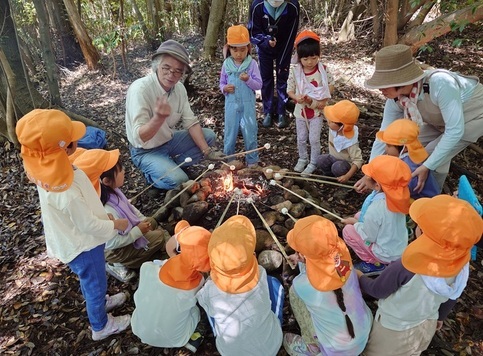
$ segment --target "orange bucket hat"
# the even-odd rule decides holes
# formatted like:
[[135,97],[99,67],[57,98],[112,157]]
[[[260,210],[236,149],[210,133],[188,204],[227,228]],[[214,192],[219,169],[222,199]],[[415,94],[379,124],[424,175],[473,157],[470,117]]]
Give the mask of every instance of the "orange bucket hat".
[[350,275],[352,268],[352,260],[348,249],[345,243],[338,235],[337,229],[333,222],[320,216],[313,215],[298,220],[295,224],[293,229],[288,232],[287,239],[288,243],[294,250],[299,252],[305,256],[306,262],[307,277],[314,288],[320,291],[332,291],[342,287],[345,283]]
[[210,268],[208,252],[208,245],[210,240],[211,234],[208,230],[198,226],[190,226],[187,221],[182,220],[175,226],[175,232],[177,241],[180,247],[180,254],[172,257],[162,266],[159,272],[159,277],[162,282],[172,287],[184,290],[190,290],[196,288],[199,284],[202,278],[201,272],[208,272]]
[[294,47],[297,48],[298,44],[303,41],[310,38],[311,39],[315,40],[318,42],[320,42],[320,38],[317,34],[310,30],[303,30],[297,35],[295,40],[294,43]]
[[71,164],[74,164],[75,159],[76,159],[85,152],[88,150],[86,149],[81,147],[77,147],[75,151],[75,152],[68,156],[68,158]]
[[386,197],[387,206],[390,211],[406,214],[408,213],[410,204],[410,194],[408,186],[411,179],[411,172],[409,167],[407,164],[397,157],[385,155],[380,155],[371,160],[369,163],[362,166],[363,173],[373,179],[381,185]]
[[32,182],[45,190],[55,192],[61,192],[67,190],[71,185],[73,181],[74,173],[67,155],[66,149],[71,142],[77,141],[85,135],[86,127],[82,122],[72,121],[66,114],[59,110],[51,109],[35,109],[24,116],[17,122],[16,133],[21,146],[21,155],[23,159],[23,164],[28,177]]
[[[223,54],[225,59],[228,55],[230,46],[237,47],[250,46],[250,38],[248,30],[244,25],[232,25],[227,30],[227,42],[223,48]],[[250,53],[251,47],[250,47],[248,52]]]
[[395,121],[388,126],[387,126],[386,130],[377,132],[376,137],[381,141],[387,144],[399,146],[407,146],[409,156],[413,162],[418,164],[424,161],[429,155],[418,139],[419,131],[419,126],[410,119],[402,118]]
[[354,124],[357,123],[359,117],[360,111],[356,105],[352,102],[348,100],[342,100],[334,105],[326,106],[324,109],[324,116],[330,121],[338,123],[342,123],[344,126],[342,131],[345,137],[350,138],[354,137]]
[[115,166],[119,160],[120,154],[119,149],[111,150],[109,151],[101,149],[89,149],[91,150],[86,150],[75,159],[73,163],[74,165],[85,172],[99,195],[101,194],[100,179],[101,174],[109,170]]
[[483,221],[474,208],[466,201],[442,194],[431,198],[419,198],[411,205],[409,213],[414,222],[416,222],[422,231],[422,235],[408,245],[402,255],[402,263],[406,269],[414,273],[437,277],[451,277],[457,275],[462,268],[470,259],[470,251],[473,245],[479,241],[483,232]]
[[254,226],[247,217],[240,215],[236,215],[231,217],[220,226],[214,230],[208,248],[211,264],[211,278],[218,288],[227,293],[237,294],[247,292],[251,290],[257,285],[259,278],[258,262],[254,254],[256,243],[256,235]]

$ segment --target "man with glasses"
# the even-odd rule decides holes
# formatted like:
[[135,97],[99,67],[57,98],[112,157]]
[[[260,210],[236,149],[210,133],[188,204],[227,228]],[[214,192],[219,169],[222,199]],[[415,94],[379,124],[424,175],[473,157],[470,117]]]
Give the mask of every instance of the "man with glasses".
[[192,72],[188,52],[181,44],[173,40],[163,42],[152,57],[152,72],[132,83],[127,92],[125,121],[127,137],[130,144],[131,160],[143,173],[149,184],[153,184],[157,189],[171,190],[189,179],[186,173],[177,166],[184,162],[183,167],[197,163],[202,159],[215,160],[223,160],[223,154],[213,149],[217,135],[210,129],[203,128],[191,109],[186,89],[180,80],[183,75]]

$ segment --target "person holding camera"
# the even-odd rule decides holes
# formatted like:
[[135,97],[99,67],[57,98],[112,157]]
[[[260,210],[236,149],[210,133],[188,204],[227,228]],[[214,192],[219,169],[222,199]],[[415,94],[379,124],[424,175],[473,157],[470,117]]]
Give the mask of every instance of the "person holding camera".
[[[248,27],[250,32],[251,41],[257,48],[260,71],[263,83],[262,90],[262,97],[264,117],[263,122],[263,127],[270,127],[273,119],[278,128],[285,128],[288,124],[285,114],[285,106],[288,99],[287,94],[287,83],[293,46],[298,31],[300,6],[298,0],[254,0],[250,6]],[[278,100],[275,111],[276,117],[272,117],[272,107],[274,96],[274,60],[276,72],[276,88]]]

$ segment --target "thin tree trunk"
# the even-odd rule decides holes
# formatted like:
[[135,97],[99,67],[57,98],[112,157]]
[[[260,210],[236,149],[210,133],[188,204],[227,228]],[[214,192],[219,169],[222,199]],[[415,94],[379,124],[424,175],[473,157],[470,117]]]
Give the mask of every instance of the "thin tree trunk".
[[225,13],[226,8],[227,0],[212,0],[211,9],[208,24],[207,31],[204,42],[204,50],[203,54],[204,58],[209,59],[214,59],[217,46],[217,40],[218,40]]
[[378,5],[379,0],[370,0],[370,10],[373,18],[372,23],[373,32],[372,37],[372,42],[374,43],[378,43],[381,35],[381,13],[379,7],[379,3]]
[[385,30],[383,44],[384,48],[386,46],[392,45],[397,43],[398,39],[397,27],[398,21],[398,12],[399,0],[388,0],[387,4],[387,8],[385,26]]
[[0,65],[2,68],[6,78],[7,83],[7,87],[6,89],[7,93],[5,105],[5,131],[7,139],[12,142],[18,147],[19,143],[15,132],[16,120],[14,102],[11,89],[15,87],[15,75],[11,69],[7,59],[3,51],[0,48]]
[[95,47],[93,46],[92,41],[85,28],[81,20],[80,14],[77,10],[73,0],[63,0],[72,26],[73,28],[85,59],[87,66],[91,71],[97,68],[100,57],[99,53]]
[[141,27],[141,28],[145,42],[149,45],[152,50],[156,50],[156,44],[154,39],[147,27],[143,16],[139,9],[138,4],[137,6],[136,0],[130,0],[133,9],[136,16]]
[[47,83],[49,90],[50,100],[52,105],[61,106],[61,101],[58,80],[58,74],[54,54],[52,48],[50,29],[47,12],[44,0],[34,0],[34,4],[37,14],[39,25],[39,30],[40,36],[42,57],[45,67],[47,75]]

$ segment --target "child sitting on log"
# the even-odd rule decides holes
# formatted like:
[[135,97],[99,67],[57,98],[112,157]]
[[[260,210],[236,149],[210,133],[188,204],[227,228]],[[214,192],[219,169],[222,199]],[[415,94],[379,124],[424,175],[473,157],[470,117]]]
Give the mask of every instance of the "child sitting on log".
[[186,220],[182,220],[176,225],[174,238],[178,246],[177,250],[179,254],[162,261],[158,260],[143,263],[140,272],[139,286],[134,295],[135,308],[132,318],[132,330],[143,342],[156,347],[172,348],[183,346],[194,353],[203,341],[203,336],[197,326],[200,321],[200,313],[195,295],[204,284],[205,280],[202,274],[210,270],[208,251],[208,244],[212,233],[201,227],[191,226]]
[[123,218],[128,220],[128,227],[105,243],[106,271],[115,278],[124,283],[131,281],[137,274],[131,269],[139,269],[143,262],[149,261],[157,257],[167,257],[164,246],[170,237],[166,231],[158,228],[158,222],[153,218],[144,216],[138,209],[133,206],[119,188],[124,184],[124,169],[119,159],[120,155],[119,150],[108,151],[100,149],[91,149],[84,152],[74,160],[74,164],[87,174],[97,191],[107,213],[116,219]]
[[197,293],[197,299],[208,315],[216,340],[217,351],[222,355],[248,355],[273,356],[277,354],[282,343],[281,321],[283,302],[283,288],[277,279],[267,275],[265,269],[258,265],[255,253],[256,239],[255,228],[246,216],[236,215],[231,217],[213,231],[208,247],[211,269],[210,276],[203,288]]
[[362,271],[367,275],[373,275],[380,274],[386,265],[399,258],[408,244],[408,231],[406,225],[406,215],[409,211],[410,199],[408,185],[411,178],[411,173],[408,165],[396,157],[384,155],[375,158],[368,163],[362,166],[365,182],[374,190],[363,202],[361,211],[353,217],[341,220],[346,225],[342,232],[345,242],[357,255],[363,261],[353,264],[355,268]]
[[299,264],[300,274],[295,278],[289,291],[290,303],[293,312],[302,332],[302,336],[291,333],[285,333],[283,344],[286,351],[291,355],[359,355],[366,345],[372,323],[372,314],[362,296],[356,273],[353,271],[351,257],[347,247],[342,239],[338,237],[337,227],[330,221],[320,216],[313,215],[298,220],[287,236],[288,244],[296,251],[295,258]]

